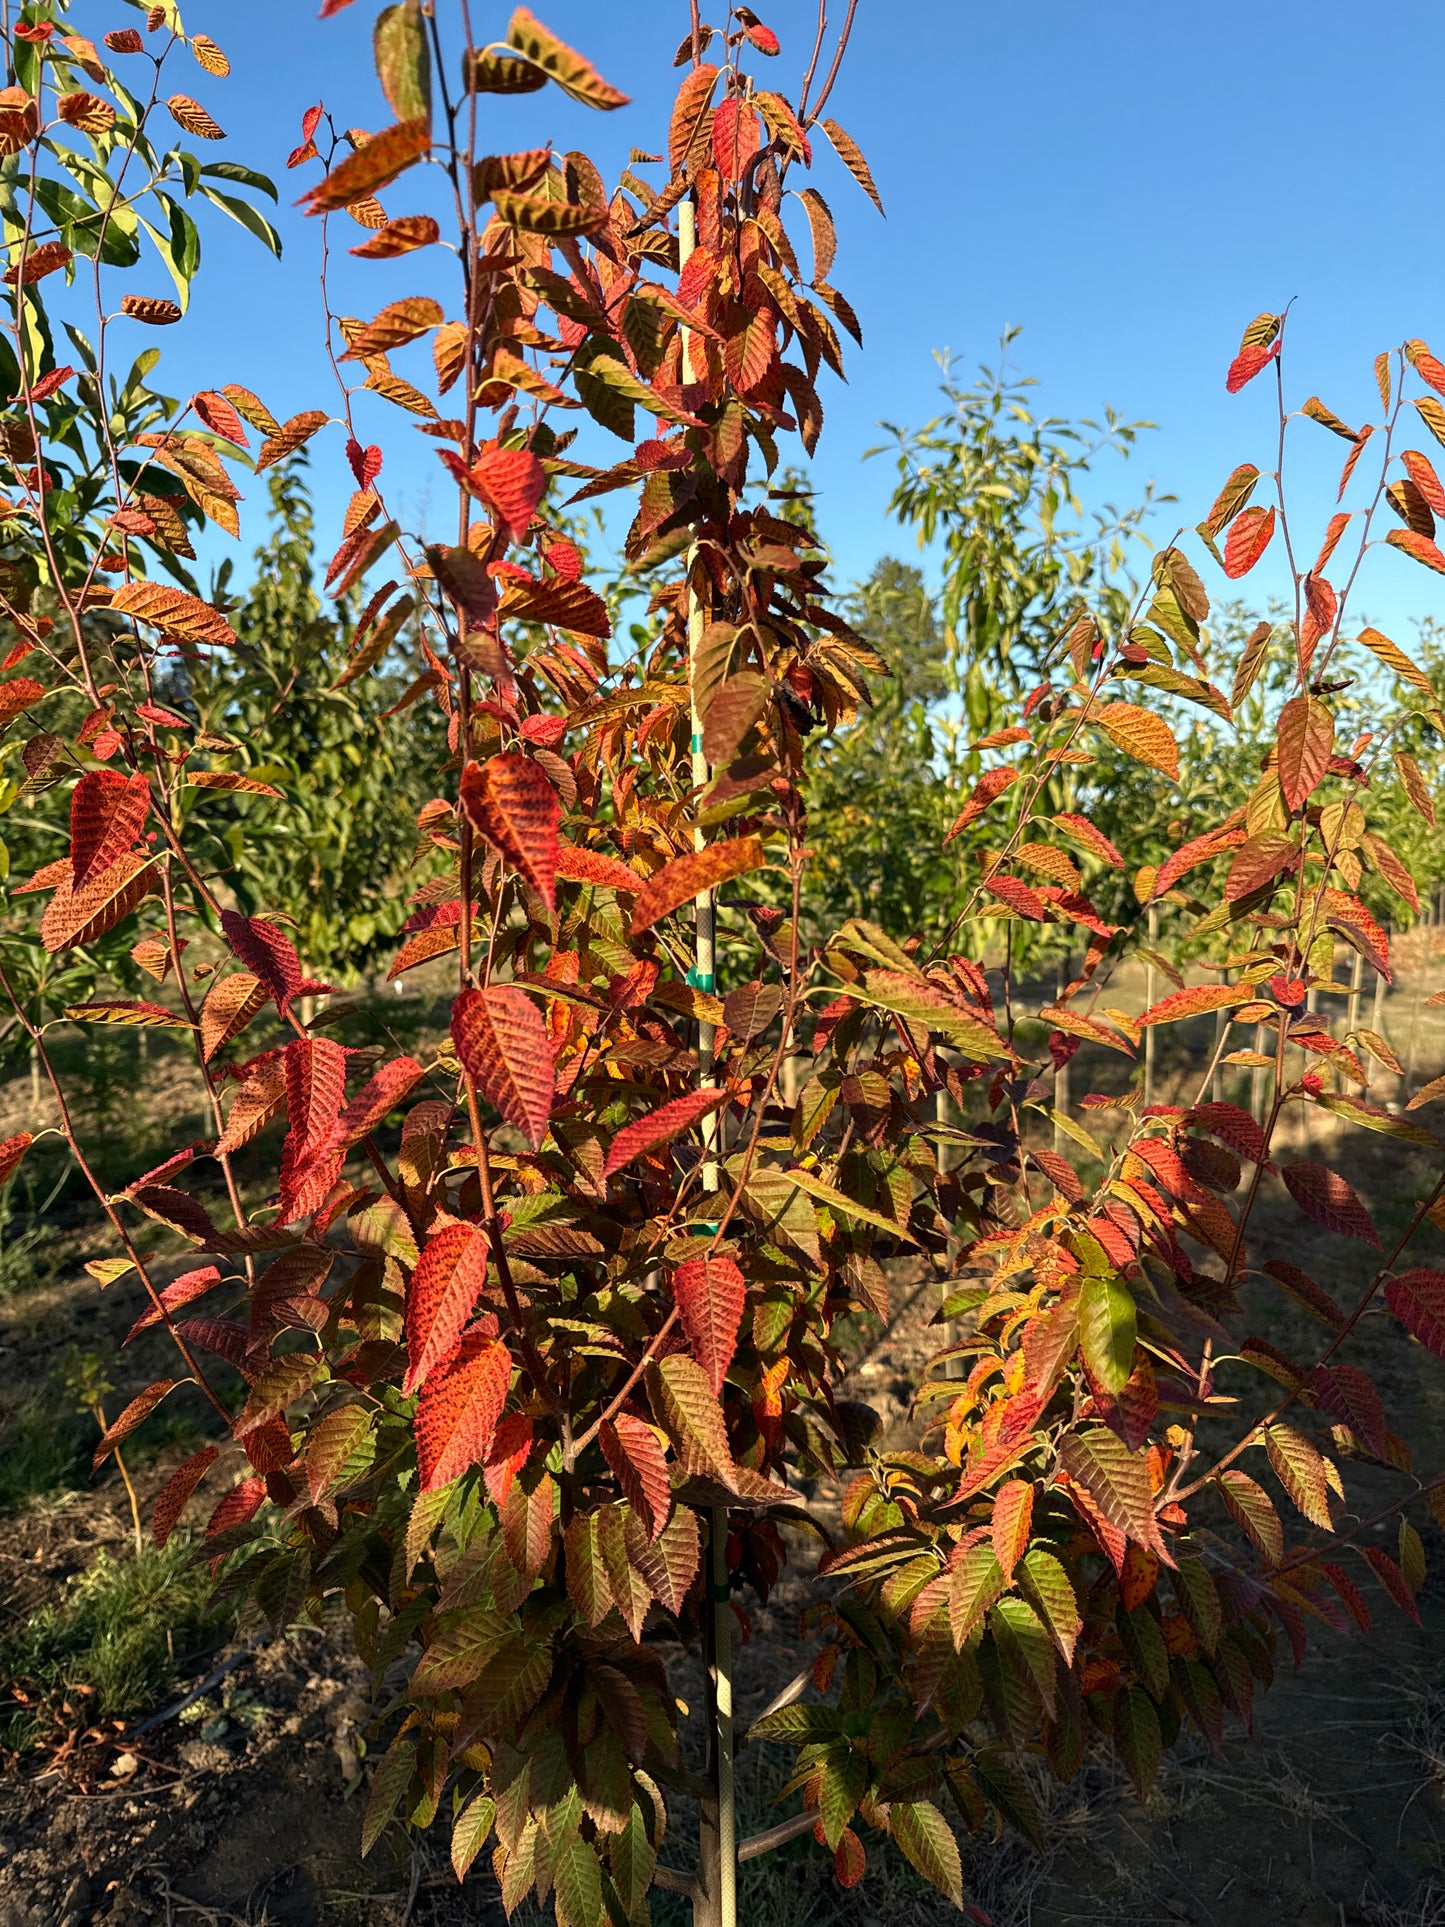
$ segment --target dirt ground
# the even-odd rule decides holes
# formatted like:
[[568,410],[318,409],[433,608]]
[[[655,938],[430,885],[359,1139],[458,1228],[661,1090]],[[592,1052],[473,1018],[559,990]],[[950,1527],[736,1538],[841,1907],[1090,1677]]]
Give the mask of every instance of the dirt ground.
[[[1052,1842],[1045,1856],[1013,1837],[963,1842],[969,1896],[1000,1927],[1141,1927],[1186,1921],[1205,1927],[1445,1927],[1445,1535],[1419,1517],[1430,1565],[1419,1630],[1370,1589],[1375,1633],[1346,1639],[1312,1627],[1309,1659],[1257,1701],[1253,1736],[1231,1729],[1219,1759],[1200,1745],[1176,1753],[1144,1806],[1109,1759],[1095,1756],[1067,1788],[1037,1779]],[[180,1661],[172,1701],[231,1660],[198,1709],[109,1736],[73,1757],[27,1754],[0,1778],[0,1927],[140,1927],[140,1923],[248,1923],[250,1927],[499,1927],[503,1917],[484,1854],[462,1889],[448,1866],[444,1824],[416,1844],[389,1833],[365,1863],[358,1860],[369,1683],[339,1629],[303,1630],[250,1650],[224,1638]],[[37,1397],[69,1344],[113,1355],[139,1304],[123,1282],[101,1295],[79,1268],[100,1247],[81,1212],[59,1218],[46,1278],[0,1295],[0,1478],[17,1460]],[[90,1488],[82,1471],[34,1496],[16,1498],[0,1524],[0,1633],[55,1597],[104,1550],[122,1556],[131,1531],[124,1493],[112,1471]],[[874,1841],[866,1880],[846,1895],[809,1840],[744,1870],[742,1915],[751,1927],[940,1927],[960,1916]],[[1445,1424],[1445,1368],[1383,1317],[1366,1323],[1360,1358],[1378,1377],[1396,1428],[1414,1440],[1426,1475],[1439,1469]],[[931,1291],[914,1296],[897,1277],[894,1323],[856,1363],[851,1388],[901,1429],[918,1369],[933,1344]],[[1416,1087],[1445,1063],[1445,1014],[1424,999],[1444,979],[1432,932],[1420,933],[1385,1009],[1385,1028]],[[804,1568],[783,1582],[739,1656],[742,1722],[807,1661],[796,1620],[809,1592]],[[1428,1152],[1352,1131],[1346,1169],[1388,1239],[1433,1177]],[[1263,1211],[1253,1257],[1286,1256],[1344,1295],[1370,1262],[1305,1223],[1276,1186]],[[777,1763],[747,1755],[739,1772],[747,1827],[770,1824]],[[143,1501],[194,1446],[194,1413],[137,1468]],[[1259,1302],[1275,1344],[1305,1343],[1276,1297]],[[20,1084],[0,1090],[0,1129],[19,1128],[28,1093]],[[145,1364],[122,1354],[116,1399],[143,1383]],[[1445,1263],[1445,1237],[1427,1229],[1414,1261]],[[696,1708],[703,1696],[687,1665],[674,1655],[678,1692]],[[679,1902],[656,1896],[657,1927],[684,1920]],[[1075,1098],[1105,1067],[1075,1059]],[[1161,1097],[1190,1065],[1161,1063]],[[1372,1094],[1400,1100],[1399,1079],[1383,1078]]]

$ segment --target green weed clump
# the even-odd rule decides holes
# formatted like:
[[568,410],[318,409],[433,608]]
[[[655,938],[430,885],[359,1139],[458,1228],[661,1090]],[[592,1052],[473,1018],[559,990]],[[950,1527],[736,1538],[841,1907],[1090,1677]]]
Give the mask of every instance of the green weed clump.
[[141,1714],[176,1684],[177,1664],[218,1639],[228,1622],[228,1614],[210,1607],[211,1580],[205,1565],[195,1565],[190,1549],[178,1539],[160,1553],[148,1547],[139,1558],[117,1559],[102,1549],[88,1570],[74,1578],[57,1601],[46,1603],[0,1641],[0,1750],[20,1754],[72,1727]]

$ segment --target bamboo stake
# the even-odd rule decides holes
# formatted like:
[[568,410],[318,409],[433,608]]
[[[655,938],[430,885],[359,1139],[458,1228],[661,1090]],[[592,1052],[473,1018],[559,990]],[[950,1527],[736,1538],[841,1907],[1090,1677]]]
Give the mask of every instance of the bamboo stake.
[[[1153,1103],[1156,1031],[1152,1024],[1145,1033],[1144,1083],[1143,1094],[1146,1107]],[[1150,963],[1146,966],[1145,1009],[1150,1009],[1156,1000],[1156,974],[1154,965]],[[1157,949],[1159,930],[1159,917],[1157,905],[1150,905],[1148,916],[1148,934],[1150,949]]]
[[[726,1554],[728,1512],[725,1506],[711,1510],[709,1540],[713,1649],[711,1673],[712,1725],[711,1750],[717,1797],[716,1885],[706,1865],[699,1869],[710,1922],[717,1927],[736,1927],[736,1846],[730,1582]],[[703,613],[693,586],[696,550],[688,555],[688,624],[692,778],[695,798],[709,779],[695,674],[704,630]],[[716,992],[716,895],[706,890],[695,899],[695,960],[689,981],[705,996]],[[703,1120],[704,1159],[701,1176],[704,1194],[716,1194],[720,1187],[718,1118],[716,1111]],[[696,246],[696,209],[690,194],[679,203],[679,265],[684,269]],[[714,1025],[699,1022],[699,1088],[716,1088]],[[692,331],[684,328],[682,345],[684,385],[691,371]],[[706,845],[705,833],[699,824],[694,831],[694,848],[700,852]]]

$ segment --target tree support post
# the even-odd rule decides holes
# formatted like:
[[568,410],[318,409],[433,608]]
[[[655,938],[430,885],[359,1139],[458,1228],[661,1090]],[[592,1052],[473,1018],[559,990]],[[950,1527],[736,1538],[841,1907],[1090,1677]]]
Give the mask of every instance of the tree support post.
[[[727,1564],[727,1507],[716,1507],[710,1517],[707,1596],[709,1645],[708,1692],[709,1732],[708,1774],[714,1797],[702,1803],[697,1894],[693,1897],[694,1927],[736,1927],[736,1848],[730,1582]],[[703,613],[692,583],[696,549],[688,557],[688,619],[692,776],[695,799],[709,780],[696,676],[704,628]],[[689,976],[694,988],[708,997],[716,992],[716,893],[706,890],[695,899],[695,960]],[[714,1112],[702,1122],[704,1150],[701,1185],[705,1194],[716,1194],[720,1187],[718,1115]],[[715,1028],[710,1022],[699,1022],[699,1087],[715,1088]],[[696,210],[690,194],[679,203],[679,261],[684,268],[696,245]],[[691,330],[683,330],[684,383],[690,370]],[[701,852],[707,839],[700,825],[694,829],[694,846]]]

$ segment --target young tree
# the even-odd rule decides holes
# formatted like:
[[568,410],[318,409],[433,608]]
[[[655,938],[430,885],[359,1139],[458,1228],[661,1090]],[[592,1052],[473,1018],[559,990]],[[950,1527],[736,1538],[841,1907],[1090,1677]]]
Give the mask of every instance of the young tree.
[[[72,776],[70,853],[43,873],[42,941],[57,955],[132,918],[173,1003],[112,1000],[72,1014],[191,1030],[217,1134],[98,1200],[151,1300],[143,1319],[182,1359],[107,1427],[103,1456],[182,1381],[202,1387],[250,1460],[205,1528],[222,1587],[282,1622],[342,1594],[377,1675],[406,1664],[363,1828],[430,1823],[448,1799],[459,1874],[490,1839],[506,1905],[550,1895],[563,1927],[644,1920],[653,1884],[688,1895],[697,1920],[731,1926],[738,1859],[812,1830],[847,1883],[864,1871],[863,1827],[882,1830],[961,1907],[960,1850],[942,1809],[1035,1827],[1018,1753],[1037,1747],[1067,1777],[1097,1727],[1143,1791],[1188,1721],[1217,1743],[1226,1706],[1245,1721],[1278,1636],[1369,1611],[1339,1551],[1411,1612],[1424,1560],[1406,1508],[1443,1488],[1389,1429],[1381,1393],[1347,1348],[1377,1298],[1433,1351],[1445,1351],[1445,1273],[1403,1259],[1445,1193],[1444,1171],[1388,1254],[1349,1181],[1317,1160],[1274,1161],[1280,1118],[1305,1106],[1399,1138],[1430,1135],[1356,1095],[1358,1060],[1302,1007],[1343,939],[1388,969],[1388,945],[1357,887],[1398,860],[1366,827],[1380,743],[1337,745],[1331,676],[1354,576],[1330,564],[1348,531],[1364,556],[1386,501],[1405,519],[1387,543],[1445,573],[1418,504],[1445,494],[1425,455],[1397,449],[1407,406],[1441,435],[1444,368],[1418,341],[1380,363],[1384,423],[1352,432],[1312,398],[1304,412],[1380,463],[1357,511],[1341,511],[1298,587],[1288,633],[1250,641],[1223,709],[1244,701],[1270,647],[1287,652],[1289,690],[1250,801],[1133,881],[1146,902],[1189,884],[1215,976],[1126,1021],[1097,1001],[1120,936],[1088,898],[1068,851],[1117,869],[1123,856],[1048,786],[1108,741],[1173,785],[1179,746],[1162,716],[1115,693],[1143,655],[1182,679],[1210,608],[1196,565],[1171,545],[1127,620],[1079,618],[954,826],[1011,803],[944,936],[929,948],[855,918],[814,948],[799,928],[810,835],[802,794],[805,723],[848,713],[882,664],[825,599],[814,537],[742,493],[793,428],[815,441],[821,364],[838,360],[831,214],[810,186],[811,277],[784,222],[784,187],[827,141],[874,199],[868,165],[826,109],[843,52],[820,41],[792,100],[759,83],[777,39],[748,9],[685,37],[663,180],[628,171],[613,195],[581,153],[491,153],[494,99],[555,85],[601,109],[624,97],[522,8],[499,43],[476,44],[470,13],[401,0],[375,22],[377,68],[396,122],[363,138],[310,114],[294,162],[322,161],[310,211],[370,228],[357,252],[392,258],[440,243],[439,214],[410,211],[433,183],[456,250],[456,308],[416,294],[335,326],[353,498],[327,579],[339,597],[386,561],[353,640],[358,679],[413,616],[451,759],[445,794],[419,813],[428,859],[399,958],[456,957],[450,1041],[431,1061],[363,1059],[301,1017],[307,967],[277,923],[237,907],[194,857],[187,791],[216,789],[205,743],[153,694],[165,654],[235,646],[227,611],[151,576],[164,516],[137,502],[153,459],[221,505],[246,420],[271,466],[325,426],[319,409],[278,425],[248,390],[207,391],[145,440],[96,406],[84,419],[104,455],[86,514],[54,498],[71,416],[38,319],[45,294],[41,186],[74,126],[93,127],[101,210],[116,210],[151,115],[41,7],[9,39],[23,228],[11,248],[17,403],[6,431],[31,593],[4,606],[20,654],[0,699],[12,720],[77,685],[93,708],[56,753]],[[1136,1031],[1220,1010],[1273,1042],[1264,1121],[1224,1103],[1114,1108],[1093,1188],[1030,1125],[1074,1040],[1133,1056]],[[821,1655],[751,1730],[796,1745],[802,1810],[748,1843],[732,1837],[732,1601],[776,1580],[789,1523],[822,1532]],[[839,1397],[838,1321],[859,1303],[887,1313],[879,1253],[906,1250],[952,1286],[941,1316],[970,1324],[924,1381],[917,1449],[882,1451],[874,1414]],[[1242,1335],[1237,1290],[1258,1256],[1254,1206],[1275,1176],[1304,1215],[1371,1251],[1347,1305],[1281,1258],[1260,1269],[1320,1321],[1313,1356]],[[627,552],[654,573],[644,656],[611,662],[606,611],[559,526],[563,482],[636,492]],[[382,451],[361,432],[377,400],[425,420],[457,490],[456,543],[423,546],[387,514]],[[967,954],[1018,923],[1088,943],[1079,976],[1040,1010],[1049,1057],[1027,1056],[1016,982]],[[1201,557],[1243,577],[1276,534],[1307,556],[1273,477],[1243,465],[1203,525]],[[709,1758],[701,1774],[677,1744],[677,1703],[649,1632],[660,1623],[707,1652]],[[1397,1559],[1339,1496],[1358,1457],[1396,1480]],[[288,1126],[272,1199],[248,1214],[230,1160],[283,1111]],[[162,1289],[138,1242],[140,1218],[175,1229],[204,1260]],[[619,462],[587,464],[554,418],[573,403],[626,444]],[[154,1520],[162,1542],[220,1456],[207,1445],[167,1485]],[[1273,314],[1250,325],[1229,386],[1276,369],[1284,328]],[[1418,713],[1445,735],[1427,678],[1395,644],[1367,628],[1357,640],[1427,699]],[[661,1858],[676,1794],[699,1800],[695,1865]],[[848,1469],[839,1537],[809,1511],[798,1484]],[[183,43],[172,8],[147,14],[156,77]],[[247,1025],[269,1005],[286,1041],[239,1062]],[[435,401],[391,361],[429,340]],[[783,1062],[806,1053],[812,1073],[794,1105],[777,1099]],[[230,1204],[211,1209],[193,1178],[213,1163]],[[787,894],[783,909],[729,890],[749,877]],[[0,971],[48,1071],[45,1030]],[[190,96],[169,98],[183,125],[216,125]],[[243,1381],[234,1421],[213,1374]],[[1253,1372],[1270,1402],[1235,1402]],[[936,1125],[941,1090],[964,1123]]]

